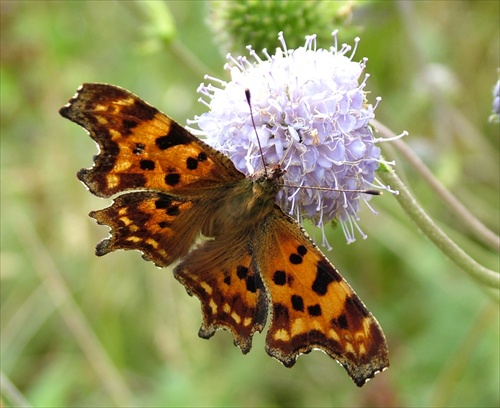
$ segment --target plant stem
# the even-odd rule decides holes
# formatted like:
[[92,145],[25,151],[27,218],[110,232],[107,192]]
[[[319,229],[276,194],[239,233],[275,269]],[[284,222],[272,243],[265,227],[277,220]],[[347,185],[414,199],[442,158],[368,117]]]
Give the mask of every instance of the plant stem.
[[[445,186],[436,179],[432,173],[412,150],[401,140],[393,140],[391,143],[405,159],[422,177],[455,215],[466,224],[474,235],[485,244],[495,250],[500,252],[500,237],[488,228],[479,220],[464,206],[457,199]],[[373,124],[380,133],[387,137],[394,137],[394,133],[378,121],[372,120]]]
[[385,172],[379,172],[378,175],[383,181],[393,189],[398,190],[399,194],[395,196],[403,209],[417,225],[426,236],[446,255],[455,263],[475,279],[488,287],[499,289],[500,285],[500,275],[496,272],[482,266],[473,259],[466,253],[441,230],[420,206],[405,185],[393,170]]

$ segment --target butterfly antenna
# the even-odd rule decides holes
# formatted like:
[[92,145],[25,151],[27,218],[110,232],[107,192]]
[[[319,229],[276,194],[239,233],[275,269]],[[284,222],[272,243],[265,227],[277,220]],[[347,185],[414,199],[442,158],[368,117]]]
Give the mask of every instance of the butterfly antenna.
[[250,110],[250,114],[253,127],[255,132],[259,150],[264,170],[264,173],[266,177],[268,176],[267,171],[267,167],[264,158],[264,156],[262,148],[260,141],[260,139],[257,132],[251,103],[251,96],[250,91],[249,89],[245,89],[245,94]]
[[365,190],[357,189],[344,189],[340,188],[318,187],[304,186],[284,184],[280,184],[281,186],[286,187],[301,189],[307,189],[325,191],[336,191],[344,193],[352,192],[355,193],[372,195],[377,196],[383,195],[383,192],[378,190],[373,190],[369,189]]

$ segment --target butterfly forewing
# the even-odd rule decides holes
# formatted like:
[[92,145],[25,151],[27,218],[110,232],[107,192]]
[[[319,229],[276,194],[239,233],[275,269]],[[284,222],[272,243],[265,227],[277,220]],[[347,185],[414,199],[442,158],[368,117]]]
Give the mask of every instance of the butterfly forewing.
[[202,142],[177,123],[133,94],[121,88],[104,84],[83,84],[68,104],[60,110],[61,115],[86,128],[100,147],[100,152],[95,158],[95,165],[90,169],[82,169],[78,174],[79,179],[83,181],[94,195],[108,197],[127,190],[145,189],[199,197],[206,190],[232,180],[244,178],[243,174],[237,171],[231,161],[225,156]]

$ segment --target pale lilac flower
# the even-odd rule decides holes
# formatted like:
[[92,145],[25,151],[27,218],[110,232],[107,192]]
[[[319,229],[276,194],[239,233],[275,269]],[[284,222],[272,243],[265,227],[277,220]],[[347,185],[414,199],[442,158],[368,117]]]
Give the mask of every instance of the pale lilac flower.
[[211,77],[212,84],[201,84],[199,90],[208,100],[203,102],[211,109],[188,123],[196,123],[199,129],[189,129],[204,137],[208,144],[229,156],[240,171],[250,175],[262,169],[263,164],[245,95],[245,89],[250,89],[253,114],[266,166],[280,164],[285,171],[284,184],[292,187],[282,188],[276,200],[284,211],[294,215],[299,221],[302,217],[311,218],[319,227],[336,218],[340,221],[349,243],[354,240],[354,230],[359,228],[356,223],[361,201],[367,202],[370,195],[345,190],[387,189],[374,176],[381,162],[380,149],[375,145],[379,140],[374,138],[369,122],[374,116],[374,107],[366,101],[365,85],[369,74],[363,75],[367,59],[357,62],[353,60],[355,50],[345,44],[338,48],[336,33],[334,31],[334,46],[329,50],[316,48],[315,35],[306,37],[305,45],[294,50],[287,49],[282,33],[278,36],[282,46],[272,56],[264,49],[262,58],[248,46],[251,62],[245,57],[235,58],[228,54],[226,68],[230,71],[231,81],[227,83]]

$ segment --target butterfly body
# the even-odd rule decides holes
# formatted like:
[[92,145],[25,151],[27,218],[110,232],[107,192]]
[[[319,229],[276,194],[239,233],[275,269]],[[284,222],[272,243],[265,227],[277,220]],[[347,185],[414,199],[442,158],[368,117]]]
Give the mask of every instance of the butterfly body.
[[271,323],[266,338],[266,351],[288,367],[293,366],[298,356],[315,348],[321,349],[341,363],[359,387],[388,366],[387,345],[380,326],[348,284],[314,244],[296,221],[284,213],[276,203],[276,196],[282,183],[283,171],[278,165],[249,177],[238,171],[230,159],[207,145],[174,121],[126,90],[106,84],[84,84],[66,106],[60,110],[61,115],[83,126],[100,147],[92,168],[82,170],[77,174],[93,194],[102,197],[115,197],[112,206],[89,213],[99,223],[111,226],[111,235],[96,246],[97,256],[119,249],[133,249],[142,251],[144,258],[163,268],[175,263],[174,276],[201,302],[203,319],[199,335],[208,339],[219,329],[228,329],[244,354],[250,351],[253,333],[263,331],[269,314]]
[[236,234],[246,235],[251,234],[262,221],[273,211],[277,193],[279,188],[277,182],[281,179],[282,172],[279,167],[268,173],[263,171],[258,173],[253,177],[241,179],[237,183],[214,190],[211,194],[210,209],[205,215],[206,224],[202,226],[202,234],[208,237],[214,237],[222,235],[227,235],[229,231],[233,231],[237,228]]

